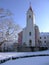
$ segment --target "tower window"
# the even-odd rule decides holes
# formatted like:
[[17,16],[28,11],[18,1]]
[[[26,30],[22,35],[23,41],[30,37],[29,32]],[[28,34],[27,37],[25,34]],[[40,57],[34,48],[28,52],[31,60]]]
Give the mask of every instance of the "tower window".
[[29,18],[31,18],[31,15],[29,15]]
[[31,32],[29,32],[30,37],[31,36]]

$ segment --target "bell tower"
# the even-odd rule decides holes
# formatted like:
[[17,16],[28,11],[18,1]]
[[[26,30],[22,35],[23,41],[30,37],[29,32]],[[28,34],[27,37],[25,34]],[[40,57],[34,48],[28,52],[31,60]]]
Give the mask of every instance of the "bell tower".
[[[26,15],[27,21],[27,26],[31,25],[29,24],[32,23],[33,26],[34,22],[34,14],[30,3],[30,6],[28,10]],[[31,21],[32,21],[33,22],[31,22]]]
[[30,5],[26,15],[26,20],[27,18],[26,23],[26,42],[28,46],[35,46],[35,35],[34,22],[34,13],[32,9],[31,4]]
[[31,4],[30,4],[29,8],[26,14],[26,26],[23,30],[23,34],[22,43],[24,44],[25,43],[28,47],[32,46],[33,48],[35,45],[35,34],[34,21],[34,14],[32,9]]

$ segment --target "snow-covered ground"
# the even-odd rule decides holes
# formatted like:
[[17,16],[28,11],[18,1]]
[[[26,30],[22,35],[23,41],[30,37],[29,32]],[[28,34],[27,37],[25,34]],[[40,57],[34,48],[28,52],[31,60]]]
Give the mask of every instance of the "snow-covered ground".
[[[14,65],[18,64],[16,65],[32,65],[30,64],[36,65],[40,65],[38,64],[43,65],[49,65],[49,56],[41,56],[37,57],[33,57],[25,58],[21,58],[14,60],[12,60],[12,59],[7,62],[6,62],[0,65],[10,65],[10,64]],[[40,51],[36,52],[13,52],[9,53],[11,52],[5,53],[0,53],[0,60],[1,60],[11,57],[9,58],[16,57],[24,56],[28,55],[26,56],[32,55],[36,55],[45,54],[49,54],[49,50],[45,50],[47,51],[42,51],[38,52]]]
[[0,53],[0,60],[5,58],[12,57],[16,57],[29,55],[34,55],[45,54],[49,54],[49,50],[45,50],[47,51],[42,51],[38,52],[40,51],[36,52],[4,52]]
[[14,60],[11,60],[7,62],[2,64],[3,65],[49,65],[49,57],[45,56],[47,57],[42,56],[44,57],[36,57],[26,58]]

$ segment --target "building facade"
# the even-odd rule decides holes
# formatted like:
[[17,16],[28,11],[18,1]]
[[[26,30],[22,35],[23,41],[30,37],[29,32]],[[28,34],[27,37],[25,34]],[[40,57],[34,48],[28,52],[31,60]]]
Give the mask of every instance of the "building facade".
[[34,24],[35,20],[34,15],[34,13],[31,6],[30,6],[26,14],[26,27],[19,33],[18,38],[18,43],[22,42],[21,43],[22,45],[25,44],[30,47],[30,46],[35,47],[39,47],[37,48],[42,47],[48,47],[49,49],[49,33],[44,33],[46,32],[41,33],[43,32],[40,33],[39,28],[38,26]]
[[28,48],[29,47],[31,46],[34,47],[38,44],[39,34],[39,30],[38,26],[34,24],[35,20],[34,16],[35,18],[35,16],[31,6],[30,6],[26,14],[26,27],[22,30],[23,31],[19,33],[18,36],[18,43],[22,42],[21,43],[23,44],[21,45],[26,44]]
[[49,47],[49,33],[45,32],[41,32],[40,35],[39,42],[40,40],[39,45],[42,47]]

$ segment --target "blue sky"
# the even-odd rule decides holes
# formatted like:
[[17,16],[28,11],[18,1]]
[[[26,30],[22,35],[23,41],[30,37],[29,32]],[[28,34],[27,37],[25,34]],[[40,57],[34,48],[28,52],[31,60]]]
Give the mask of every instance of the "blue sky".
[[32,8],[34,12],[35,16],[35,22],[39,27],[40,32],[49,32],[49,0],[0,0],[0,8],[9,9],[13,14],[13,18],[15,23],[18,24],[23,28],[26,26],[26,13],[30,5],[29,2],[31,1]]

